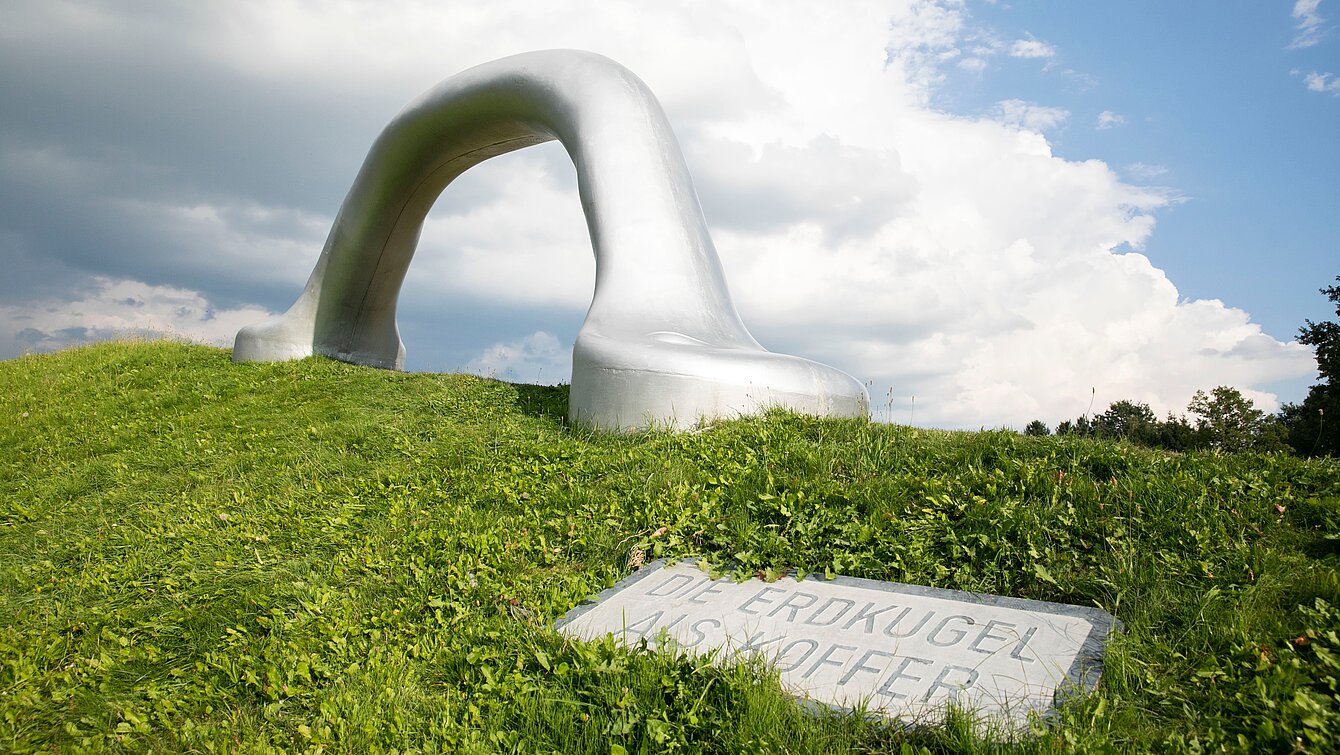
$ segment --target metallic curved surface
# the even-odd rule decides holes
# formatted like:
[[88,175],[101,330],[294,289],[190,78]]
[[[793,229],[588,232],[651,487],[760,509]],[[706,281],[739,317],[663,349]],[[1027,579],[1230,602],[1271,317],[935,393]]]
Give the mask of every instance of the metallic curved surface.
[[596,261],[594,298],[574,347],[569,417],[575,422],[607,429],[694,426],[702,420],[742,415],[777,405],[820,416],[868,416],[868,396],[863,385],[843,372],[807,359],[767,352],[748,332],[735,310],[681,151],[661,107],[646,85],[629,70],[602,56],[586,52],[559,50],[527,53],[483,64],[447,79],[398,114],[375,141],[338,214],[321,255],[300,297],[284,315],[241,329],[234,342],[234,361],[283,361],[316,354],[364,365],[400,370],[405,356],[394,316],[399,292],[429,209],[448,184],[467,169],[491,157],[557,138],[573,160]]

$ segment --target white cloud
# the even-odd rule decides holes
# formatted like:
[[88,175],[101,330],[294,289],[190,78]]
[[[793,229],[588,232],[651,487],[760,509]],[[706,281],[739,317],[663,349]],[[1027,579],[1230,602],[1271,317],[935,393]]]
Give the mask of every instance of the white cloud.
[[1098,114],[1096,128],[1099,130],[1105,130],[1126,124],[1128,119],[1110,110],[1105,110]]
[[1017,99],[1011,99],[998,102],[995,109],[996,118],[1005,124],[1041,132],[1053,130],[1067,121],[1070,114],[1066,109],[1043,106]]
[[488,347],[464,367],[466,372],[507,381],[534,384],[553,384],[569,381],[571,373],[571,345],[562,344],[552,333],[538,331],[521,339],[496,343]]
[[1292,12],[1292,16],[1295,21],[1295,36],[1288,46],[1289,49],[1295,49],[1311,47],[1319,43],[1328,31],[1324,26],[1325,20],[1319,13],[1320,0],[1296,0]]
[[569,177],[558,174],[573,170],[562,162],[567,155],[555,144],[498,157],[475,169],[446,190],[452,193],[484,197],[485,201],[470,204],[464,211],[452,214],[445,207],[429,214],[406,285],[432,297],[448,292],[458,296],[488,293],[485,298],[502,305],[583,309],[590,303],[594,279],[594,259],[580,204]]
[[[877,24],[877,29],[887,29],[882,42],[889,63],[903,74],[903,78],[917,86],[926,86],[940,81],[939,65],[960,56],[959,44],[965,21],[962,3],[955,0],[940,3],[933,0],[904,0],[890,3],[862,2],[839,16],[813,13],[794,2],[779,6],[780,16],[790,16],[806,23],[824,23],[838,33],[840,39],[850,34],[850,29],[843,29],[854,17],[862,17]],[[753,9],[754,18],[758,17],[757,9]]]
[[[286,151],[332,161],[331,152],[361,158],[381,121],[440,78],[480,62],[531,49],[578,46],[612,56],[640,75],[659,96],[685,149],[735,300],[749,328],[771,349],[824,360],[874,384],[873,395],[917,396],[918,424],[976,427],[1071,418],[1084,411],[1095,386],[1099,400],[1141,399],[1160,411],[1183,408],[1194,390],[1227,383],[1252,392],[1277,379],[1310,375],[1315,366],[1306,347],[1271,339],[1243,312],[1214,301],[1188,301],[1140,252],[1169,193],[1127,184],[1104,162],[1058,159],[1044,135],[1067,122],[1067,110],[1006,99],[987,117],[955,116],[929,105],[946,68],[986,65],[962,2],[923,0],[749,3],[446,2],[351,4],[239,2],[191,5],[172,29],[184,75],[221,71],[300,104],[328,96],[362,129],[357,141],[285,143]],[[406,284],[424,299],[470,296],[515,312],[541,307],[581,313],[589,303],[594,265],[570,166],[555,145],[489,161],[451,186],[427,224]],[[290,280],[296,297],[319,249],[328,219],[245,198],[147,200],[109,192],[98,206],[124,209],[125,223],[174,240],[182,254],[209,255],[218,274]],[[162,327],[226,343],[241,324],[263,318],[261,309],[213,312],[204,298],[184,289],[147,287],[124,293],[110,282],[75,300],[4,310],[4,317],[46,317],[33,331]],[[568,380],[571,346],[547,322],[493,332],[485,322],[475,343],[496,342],[469,362],[467,369],[509,380]],[[145,19],[101,5],[91,38],[120,55],[139,54]],[[247,114],[229,129],[272,133],[273,123],[308,114],[296,104],[292,110]],[[1053,58],[1051,45],[1026,38],[1008,46],[1011,55]],[[288,179],[280,173],[256,176],[256,194]]]
[[230,346],[237,331],[242,327],[274,315],[263,308],[250,306],[228,309],[215,307],[197,292],[171,286],[156,286],[137,281],[96,277],[80,292],[69,298],[48,298],[17,305],[0,306],[0,357],[6,358],[25,353],[48,352],[87,342],[118,338],[171,337],[220,346]]
[[1309,91],[1324,93],[1329,93],[1333,95],[1340,96],[1340,77],[1336,77],[1332,74],[1328,72],[1320,73],[1314,71],[1305,76],[1305,85]]
[[755,150],[730,139],[695,139],[685,143],[688,158],[699,166],[693,177],[703,201],[715,209],[708,218],[715,226],[760,230],[799,223],[813,223],[825,229],[831,238],[854,234],[867,234],[890,220],[915,194],[914,182],[900,167],[898,153],[847,145],[824,133],[796,146],[772,143]]
[[1012,43],[1009,49],[1009,55],[1017,58],[1036,59],[1040,58],[1049,59],[1055,56],[1056,52],[1053,46],[1045,42],[1031,38],[1017,40]]
[[1148,180],[1158,178],[1165,175],[1169,172],[1166,166],[1154,164],[1148,164],[1141,162],[1134,162],[1125,166],[1123,170],[1130,177],[1141,180]]

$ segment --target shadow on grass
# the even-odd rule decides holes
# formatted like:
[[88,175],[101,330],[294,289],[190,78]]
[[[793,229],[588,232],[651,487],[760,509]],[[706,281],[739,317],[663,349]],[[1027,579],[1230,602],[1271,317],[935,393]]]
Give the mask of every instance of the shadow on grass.
[[511,384],[517,395],[516,407],[521,413],[538,418],[550,418],[566,426],[568,411],[570,386],[566,384],[553,386],[520,384]]

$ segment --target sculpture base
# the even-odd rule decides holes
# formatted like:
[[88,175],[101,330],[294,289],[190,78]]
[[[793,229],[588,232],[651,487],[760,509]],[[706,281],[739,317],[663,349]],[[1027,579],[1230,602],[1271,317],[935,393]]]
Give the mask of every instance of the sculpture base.
[[573,423],[620,432],[646,428],[685,430],[712,419],[728,419],[778,408],[824,417],[868,417],[868,395],[863,385],[845,373],[807,359],[750,348],[715,347],[678,334],[659,333],[638,341],[580,334],[574,349],[572,385],[569,402],[569,418]]

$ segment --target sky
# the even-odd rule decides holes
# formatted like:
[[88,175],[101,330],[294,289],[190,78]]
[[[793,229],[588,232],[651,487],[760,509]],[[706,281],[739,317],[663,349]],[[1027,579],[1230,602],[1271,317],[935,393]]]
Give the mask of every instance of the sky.
[[[603,53],[636,72],[660,98],[682,146],[739,312],[766,348],[827,362],[868,383],[875,419],[946,428],[1015,427],[1037,418],[1051,425],[1124,399],[1146,402],[1159,414],[1182,413],[1195,390],[1233,385],[1267,411],[1301,400],[1317,375],[1311,350],[1295,341],[1299,325],[1335,317],[1320,289],[1340,272],[1340,1],[1128,0],[1106,2],[942,0],[576,2],[328,2],[223,0],[186,3],[0,0],[0,360],[107,338],[161,333],[229,347],[238,328],[286,309],[303,289],[344,195],[376,135],[401,108],[442,79],[473,65],[530,49],[575,48]],[[595,269],[570,161],[556,142],[489,160],[452,183],[433,207],[400,298],[399,323],[411,371],[468,372],[522,382],[566,382],[572,344],[590,302]]]

